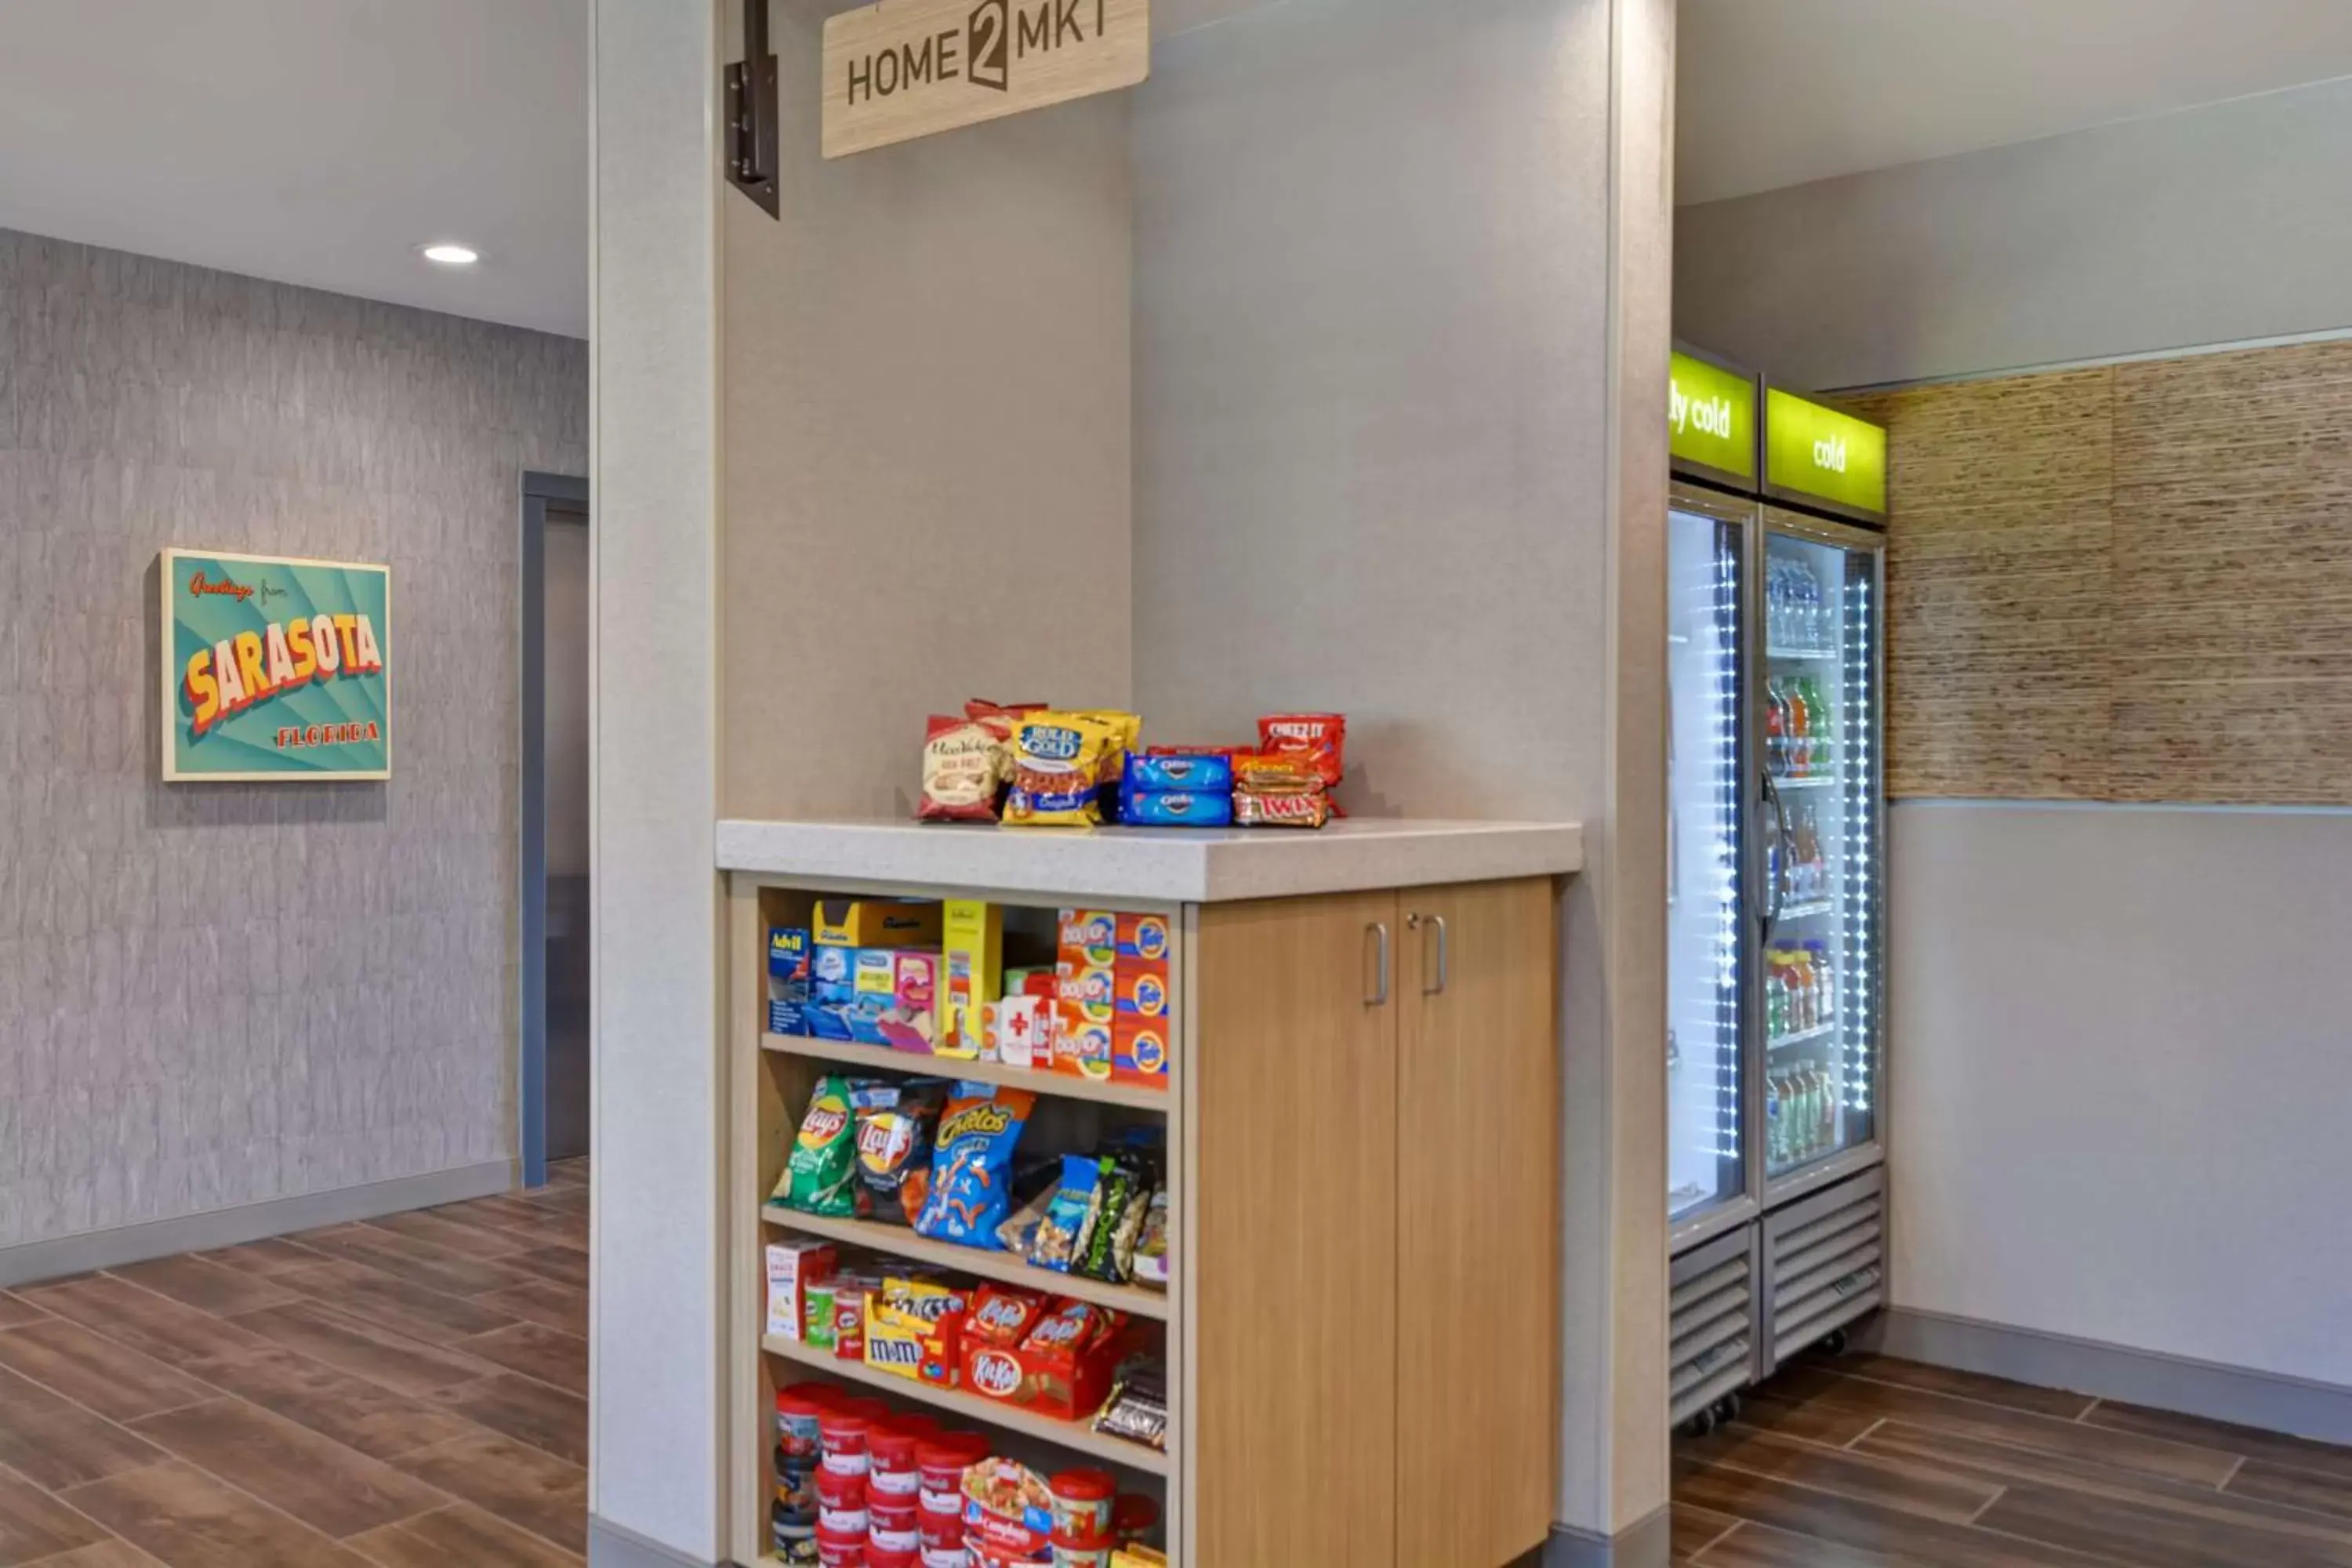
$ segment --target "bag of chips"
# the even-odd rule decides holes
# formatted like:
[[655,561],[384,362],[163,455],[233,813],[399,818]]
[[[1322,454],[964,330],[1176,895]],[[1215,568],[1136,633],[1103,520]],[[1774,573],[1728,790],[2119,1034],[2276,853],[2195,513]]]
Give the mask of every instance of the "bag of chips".
[[928,1192],[934,1133],[946,1102],[948,1084],[942,1079],[912,1079],[901,1084],[874,1084],[853,1097],[856,1132],[856,1205],[858,1216],[896,1225],[911,1225]]
[[1334,713],[1292,713],[1264,716],[1258,721],[1261,753],[1299,757],[1308,763],[1328,790],[1338,788],[1344,773],[1345,715]]
[[1153,1183],[1144,1162],[1131,1154],[1108,1156],[1097,1162],[1099,1171],[1088,1227],[1074,1255],[1071,1271],[1112,1284],[1126,1284],[1130,1279],[1134,1255],[1151,1195]]
[[1012,1207],[1013,1161],[1019,1136],[1034,1106],[1034,1096],[1027,1091],[970,1081],[958,1082],[936,1134],[929,1189],[914,1221],[914,1228],[926,1237],[987,1249],[1002,1249],[997,1231]]
[[1070,1272],[1083,1250],[1091,1227],[1105,1162],[1092,1155],[1064,1156],[1061,1179],[1024,1251],[1032,1265],[1059,1272]]
[[773,1195],[789,1208],[833,1217],[854,1217],[856,1209],[854,1097],[859,1085],[849,1079],[830,1075],[818,1079],[787,1162],[786,1171]]
[[933,714],[928,721],[928,735],[923,753],[921,790],[918,820],[996,822],[999,784],[999,743],[985,726],[968,719]]
[[1011,786],[1006,799],[1003,821],[1013,826],[1088,826],[1101,821],[1098,796],[1105,762],[1121,731],[1118,725],[1098,714],[1048,711],[1025,716],[1015,728]]
[[1164,1189],[1153,1194],[1133,1255],[1131,1272],[1134,1283],[1165,1290],[1169,1278],[1168,1195]]

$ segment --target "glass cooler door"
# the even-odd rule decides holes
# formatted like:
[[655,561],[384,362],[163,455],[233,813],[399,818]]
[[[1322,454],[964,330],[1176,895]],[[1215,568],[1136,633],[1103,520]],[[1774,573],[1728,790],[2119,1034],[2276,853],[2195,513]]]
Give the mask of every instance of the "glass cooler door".
[[1752,1211],[1742,1135],[1743,881],[1742,697],[1747,662],[1742,584],[1753,504],[1677,486],[1669,520],[1668,908],[1669,1222],[1678,1244],[1708,1235]]
[[1828,1178],[1874,1149],[1883,992],[1882,540],[1867,531],[1775,511],[1767,516],[1760,592],[1764,655],[1758,694],[1761,784],[1758,831],[1763,860],[1756,999],[1765,1057],[1761,1140],[1769,1188]]

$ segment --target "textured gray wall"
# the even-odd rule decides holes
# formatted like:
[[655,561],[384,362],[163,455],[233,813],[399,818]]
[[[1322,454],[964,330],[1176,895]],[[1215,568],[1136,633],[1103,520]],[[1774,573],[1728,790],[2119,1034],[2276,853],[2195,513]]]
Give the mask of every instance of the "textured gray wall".
[[[467,1165],[511,1155],[517,753],[517,476],[523,468],[585,473],[588,378],[585,344],[0,230],[0,1247]],[[387,562],[394,574],[394,775],[388,784],[162,785],[159,776],[156,553],[168,545]]]
[[1919,380],[2352,327],[2352,220],[2338,195],[2352,156],[2352,80],[2339,80],[1681,210],[1675,237],[1676,334],[1799,384],[1828,388]]

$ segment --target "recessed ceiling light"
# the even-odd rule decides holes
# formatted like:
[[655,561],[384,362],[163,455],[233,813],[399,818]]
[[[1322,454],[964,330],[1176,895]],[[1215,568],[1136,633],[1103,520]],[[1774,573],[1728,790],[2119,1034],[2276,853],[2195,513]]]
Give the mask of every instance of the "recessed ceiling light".
[[437,243],[425,246],[422,253],[427,260],[441,266],[456,268],[470,267],[479,260],[478,252],[466,246],[454,243]]

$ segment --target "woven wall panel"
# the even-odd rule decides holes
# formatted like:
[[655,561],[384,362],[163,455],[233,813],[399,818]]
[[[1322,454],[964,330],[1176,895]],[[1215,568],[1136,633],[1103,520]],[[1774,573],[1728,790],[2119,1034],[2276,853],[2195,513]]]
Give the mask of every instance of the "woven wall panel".
[[1896,795],[2092,797],[2107,788],[2105,735],[2112,696],[2109,634],[2111,498],[2113,493],[2112,372],[2098,370],[1905,391],[1867,400],[1861,411],[1889,426],[1894,519],[1889,540],[1889,791]]
[[2327,343],[2200,356],[1881,394],[1859,406],[1889,426],[1894,520],[1889,535],[1889,789],[1895,795],[2278,804],[2352,804],[2352,343]]

